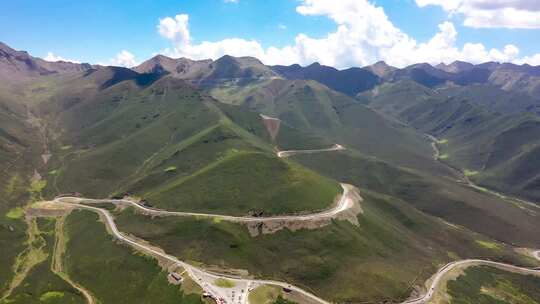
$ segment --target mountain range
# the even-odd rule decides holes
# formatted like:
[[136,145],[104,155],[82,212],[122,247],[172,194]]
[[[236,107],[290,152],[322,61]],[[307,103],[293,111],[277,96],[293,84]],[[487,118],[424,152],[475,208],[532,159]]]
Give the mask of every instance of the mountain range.
[[[67,194],[96,198],[129,196],[154,209],[245,217],[312,213],[330,208],[344,183],[360,188],[363,213],[356,215],[356,223],[334,219],[330,225],[281,230],[255,236],[240,223],[204,218],[149,217],[130,208],[99,207],[111,211],[120,229],[185,261],[191,261],[211,271],[287,281],[334,302],[401,302],[416,292],[438,267],[456,259],[483,258],[523,265],[534,264],[513,247],[536,248],[540,242],[537,202],[540,198],[540,67],[491,62],[477,65],[461,62],[434,66],[424,63],[396,69],[381,61],[371,66],[341,70],[315,63],[308,66],[267,66],[256,58],[224,56],[216,60],[173,59],[160,54],[132,68],[65,62],[49,62],[0,43],[0,185],[0,249],[0,294],[14,303],[38,303],[45,284],[35,284],[55,275],[48,267],[41,267],[34,257],[52,256],[57,245],[50,237],[64,228],[65,275],[89,289],[100,302],[137,301],[140,290],[164,284],[165,276],[158,264],[131,252],[127,247],[111,243],[106,230],[93,213],[80,211],[51,223],[21,215],[36,202]],[[275,153],[286,150],[323,150],[337,144],[345,148],[326,153],[299,154],[286,159]],[[198,291],[182,283],[181,297],[202,304]],[[121,299],[109,289],[128,279],[134,283]],[[77,235],[96,235],[92,242],[84,243]],[[121,260],[112,257],[112,253],[125,257]],[[93,280],[96,272],[107,273]]]

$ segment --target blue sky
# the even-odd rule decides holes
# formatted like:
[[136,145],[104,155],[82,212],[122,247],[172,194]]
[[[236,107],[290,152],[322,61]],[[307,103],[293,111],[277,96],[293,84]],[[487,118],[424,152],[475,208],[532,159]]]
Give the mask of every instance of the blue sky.
[[[269,55],[265,50],[270,47],[283,48],[290,46],[297,49],[304,47],[296,45],[295,40],[300,33],[314,40],[305,45],[317,45],[316,39],[325,39],[337,30],[336,15],[344,14],[344,10],[334,10],[334,6],[355,4],[360,15],[339,25],[355,29],[339,42],[332,40],[325,41],[330,44],[347,43],[346,39],[355,39],[359,26],[355,21],[364,18],[361,12],[368,8],[383,8],[388,21],[397,29],[418,44],[428,42],[440,31],[439,24],[450,21],[457,35],[451,45],[461,51],[466,43],[482,43],[487,53],[493,48],[503,51],[506,45],[511,44],[519,49],[519,56],[508,56],[509,60],[527,60],[540,52],[540,27],[524,25],[517,28],[511,24],[480,26],[468,26],[463,24],[469,16],[459,12],[459,8],[451,11],[441,5],[437,5],[437,0],[382,0],[375,1],[357,0],[332,0],[239,0],[235,3],[228,3],[223,0],[131,0],[97,0],[89,1],[55,0],[45,1],[20,0],[3,3],[0,13],[0,40],[17,49],[26,50],[36,56],[45,57],[49,51],[60,57],[86,62],[115,63],[114,58],[122,49],[133,55],[137,63],[159,52],[173,56],[185,55],[196,58],[218,54],[219,44],[210,51],[198,46],[202,41],[218,42],[228,38],[240,38],[244,41],[256,41],[264,51],[245,51],[247,55],[259,55],[272,63],[281,63],[276,57],[288,57],[288,63],[299,61],[304,64],[317,61],[340,67],[366,64],[379,59],[387,59],[397,52],[380,49],[388,46],[373,45],[370,41],[360,43],[344,52],[336,49],[328,49],[316,54],[301,54],[282,51],[276,55]],[[189,50],[181,49],[186,46],[177,39],[168,39],[159,34],[157,27],[161,19],[186,13],[189,17]],[[425,58],[426,61],[446,60],[468,58],[491,59],[486,55],[470,56],[451,52],[445,57]],[[437,48],[423,49],[418,45],[407,50],[413,53],[436,52]],[[301,14],[296,10],[301,4],[317,11]],[[381,27],[376,19],[367,24],[374,28]],[[432,2],[436,5],[420,5],[422,1]],[[231,50],[235,54],[243,55],[242,50]],[[417,61],[422,61],[423,56],[416,56]],[[396,60],[396,64],[409,62]],[[446,0],[464,2],[468,0]],[[338,59],[349,55],[345,60]],[[331,3],[330,7],[322,2]],[[238,44],[239,49],[243,48],[242,44]],[[516,3],[520,0],[510,0]]]

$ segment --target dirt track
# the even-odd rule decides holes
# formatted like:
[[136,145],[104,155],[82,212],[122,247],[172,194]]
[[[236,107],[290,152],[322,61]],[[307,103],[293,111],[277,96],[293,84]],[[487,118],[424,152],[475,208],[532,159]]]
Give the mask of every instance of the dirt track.
[[439,140],[435,137],[429,134],[424,135],[431,141],[431,145],[434,152],[434,159],[448,168],[452,171],[459,176],[460,180],[469,187],[480,191],[485,192],[502,199],[510,202],[520,204],[526,206],[530,210],[537,212],[540,211],[540,205],[536,203],[528,201],[518,198],[506,195],[496,191],[486,188],[477,185],[466,175],[460,170],[448,164],[440,159],[440,150],[437,144]]

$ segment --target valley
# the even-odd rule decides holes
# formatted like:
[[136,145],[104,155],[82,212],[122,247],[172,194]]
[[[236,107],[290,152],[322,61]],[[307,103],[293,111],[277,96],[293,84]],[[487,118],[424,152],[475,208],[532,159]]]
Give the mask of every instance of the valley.
[[[219,303],[257,304],[253,298],[301,303],[459,303],[457,297],[473,297],[462,284],[485,268],[513,274],[516,282],[527,275],[537,276],[540,263],[539,207],[536,198],[537,103],[536,90],[499,88],[501,79],[473,78],[470,71],[455,73],[424,65],[399,69],[383,64],[341,71],[318,65],[306,67],[267,66],[255,58],[225,56],[217,60],[172,59],[161,55],[131,69],[122,67],[48,62],[2,45],[0,71],[11,69],[11,78],[1,73],[0,110],[1,221],[0,303],[145,303],[207,303],[213,299]],[[514,69],[503,65],[489,71],[495,73]],[[494,97],[489,88],[505,91]],[[495,295],[495,287],[486,287]],[[517,100],[511,107],[506,101]]]

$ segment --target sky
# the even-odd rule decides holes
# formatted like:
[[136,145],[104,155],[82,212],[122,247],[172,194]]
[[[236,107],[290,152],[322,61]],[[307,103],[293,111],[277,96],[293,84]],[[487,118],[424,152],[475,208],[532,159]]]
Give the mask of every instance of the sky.
[[128,66],[137,65],[157,54],[195,59],[216,59],[224,55],[257,57],[266,64],[295,64],[308,65],[315,62],[339,68],[368,65],[381,60],[398,67],[421,62],[436,64],[441,62],[450,63],[457,60],[479,63],[489,61],[540,64],[540,0],[158,0],[93,0],[83,1],[61,0],[19,0],[3,3],[0,12],[0,40],[14,48],[51,61],[59,60]]

